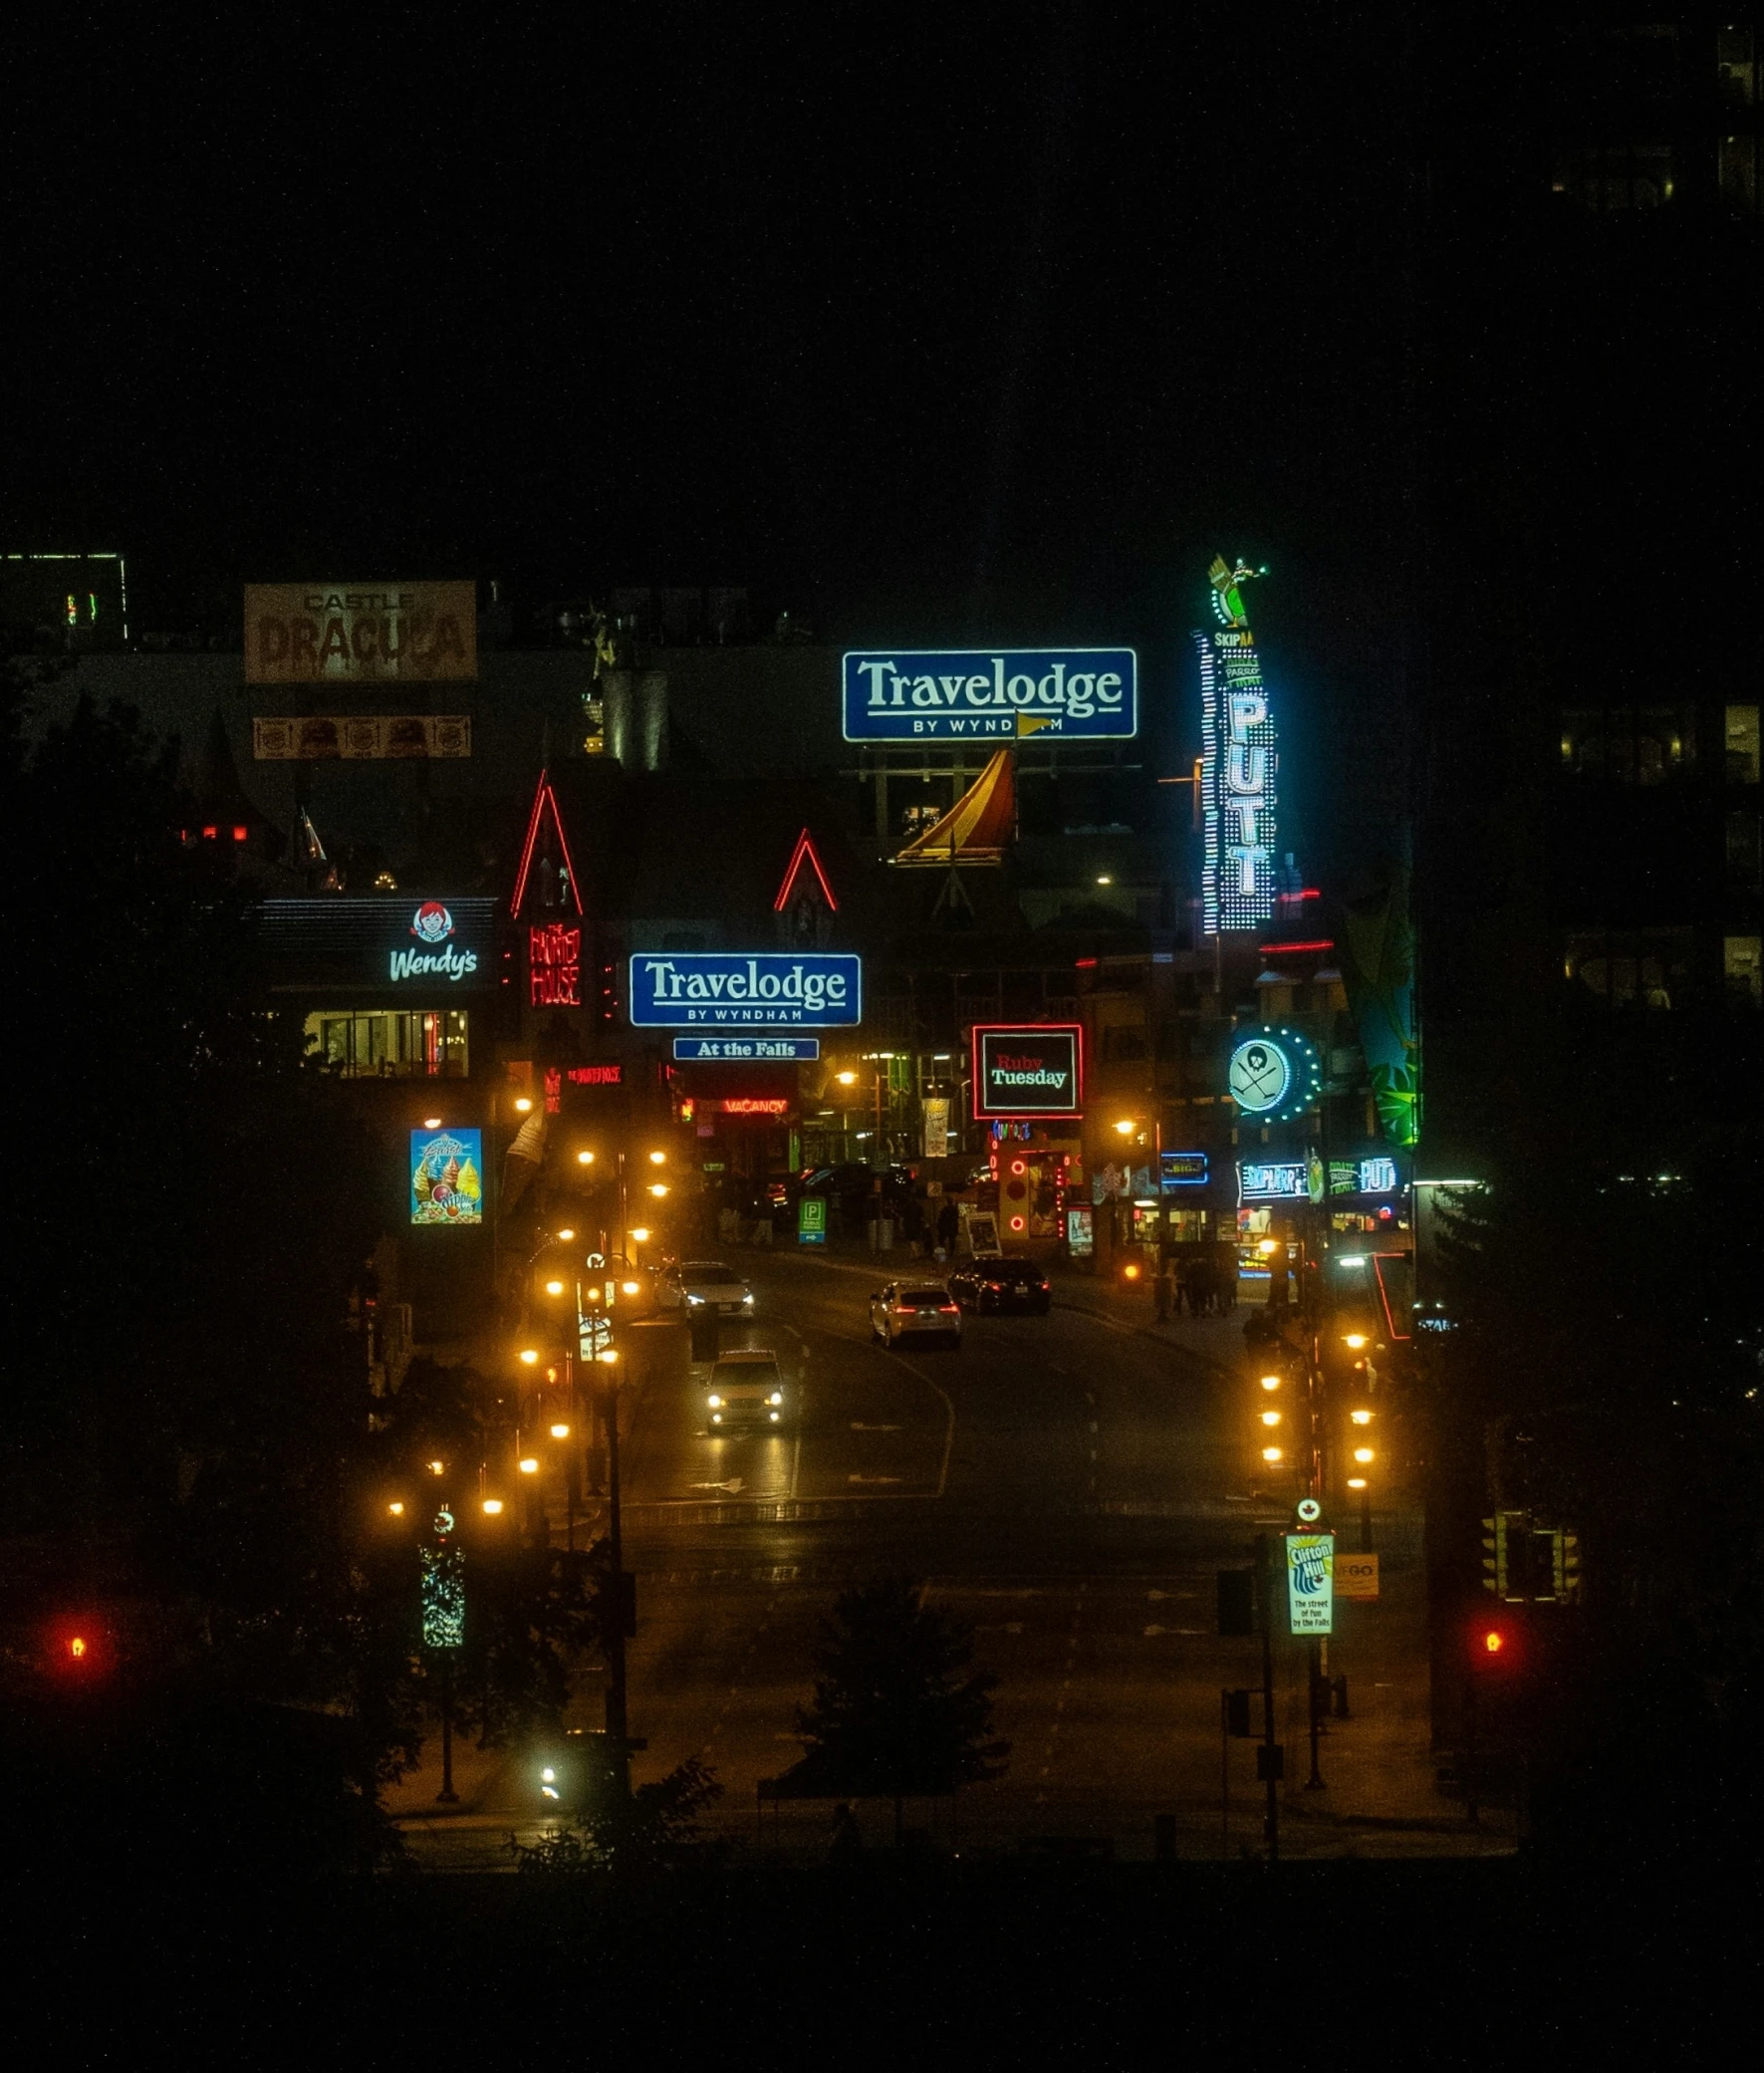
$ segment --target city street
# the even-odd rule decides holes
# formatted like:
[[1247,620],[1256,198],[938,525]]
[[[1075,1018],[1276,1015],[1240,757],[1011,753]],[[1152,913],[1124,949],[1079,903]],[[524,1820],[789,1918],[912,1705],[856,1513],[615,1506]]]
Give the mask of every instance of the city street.
[[[1221,1807],[1220,1688],[1260,1684],[1259,1643],[1215,1636],[1215,1571],[1242,1564],[1252,1535],[1291,1523],[1277,1495],[1254,1488],[1250,1378],[1219,1364],[1242,1346],[1234,1323],[1207,1319],[1156,1327],[1129,1300],[1094,1284],[1059,1283],[1050,1317],[966,1318],[963,1347],[887,1352],[870,1340],[866,1298],[882,1277],[862,1261],[744,1254],[760,1303],[752,1324],[725,1328],[725,1341],[771,1347],[800,1395],[800,1428],[777,1435],[708,1435],[681,1329],[656,1322],[627,1329],[626,1563],[637,1574],[638,1632],[630,1655],[631,1728],[649,1744],[634,1766],[638,1783],[695,1754],[713,1766],[726,1791],[714,1825],[754,1847],[799,1853],[824,1848],[831,1809],[821,1802],[758,1805],[755,1788],[796,1760],[793,1708],[807,1697],[816,1626],[845,1582],[904,1568],[975,1627],[980,1663],[997,1675],[996,1729],[1013,1744],[1006,1775],[946,1803],[913,1805],[907,1819],[946,1847],[1008,1846],[1036,1838],[1102,1839],[1120,1856],[1149,1856],[1155,1815],[1174,1814],[1181,1855],[1217,1855],[1260,1846],[1262,1805],[1251,1741],[1228,1744],[1229,1818]],[[1301,1645],[1276,1643],[1279,1730],[1288,1750],[1281,1849],[1291,1855],[1451,1853],[1509,1847],[1499,1823],[1468,1831],[1459,1804],[1437,1793],[1427,1739],[1427,1676],[1417,1514],[1380,1516],[1384,1600],[1340,1605],[1328,1670],[1349,1680],[1350,1717],[1331,1721],[1320,1748],[1324,1789],[1310,1791]],[[541,1815],[524,1753],[467,1759],[459,1813],[434,1820],[427,1769],[391,1800],[425,1863],[484,1865]],[[601,1676],[590,1668],[579,1679],[574,1718],[587,1727],[602,1720]],[[867,1838],[885,1840],[892,1809],[862,1809]]]

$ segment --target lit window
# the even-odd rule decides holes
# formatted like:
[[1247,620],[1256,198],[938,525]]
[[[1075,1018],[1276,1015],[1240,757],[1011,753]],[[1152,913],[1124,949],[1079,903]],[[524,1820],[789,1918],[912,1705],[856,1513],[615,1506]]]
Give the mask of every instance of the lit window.
[[1724,775],[1729,783],[1758,784],[1760,768],[1760,729],[1759,706],[1755,703],[1728,705],[1725,710]]
[[1764,938],[1753,936],[1728,936],[1724,942],[1724,978],[1726,998],[1730,1004],[1755,1010],[1764,1004]]

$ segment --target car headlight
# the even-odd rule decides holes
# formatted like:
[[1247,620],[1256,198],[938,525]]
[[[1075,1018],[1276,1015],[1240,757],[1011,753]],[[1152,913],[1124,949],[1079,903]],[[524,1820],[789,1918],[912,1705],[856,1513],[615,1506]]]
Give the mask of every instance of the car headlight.
[[696,1294],[688,1293],[685,1298],[687,1304],[696,1306],[700,1305],[704,1302],[704,1298]]
[[713,1410],[720,1408],[722,1401],[719,1395],[712,1394],[708,1396],[707,1401],[708,1406]]
[[751,1304],[754,1299],[751,1290],[743,1293],[742,1302],[745,1304]]
[[770,1422],[779,1422],[781,1416],[776,1410],[770,1413]]
[[783,1401],[783,1397],[781,1392],[775,1391],[770,1396],[768,1401],[775,1406],[781,1405]]
[[711,1417],[711,1423],[714,1425],[720,1425],[721,1421],[720,1413],[713,1413]]

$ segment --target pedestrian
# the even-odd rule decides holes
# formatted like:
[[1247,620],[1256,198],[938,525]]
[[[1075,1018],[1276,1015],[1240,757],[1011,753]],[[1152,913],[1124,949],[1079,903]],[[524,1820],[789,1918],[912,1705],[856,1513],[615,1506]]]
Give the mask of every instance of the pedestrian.
[[946,1257],[953,1257],[959,1224],[959,1213],[954,1200],[946,1197],[936,1217],[936,1231],[940,1247]]
[[835,1863],[851,1863],[862,1851],[863,1845],[861,1832],[854,1812],[849,1803],[841,1802],[834,1808],[833,1829],[829,1852],[830,1859]]

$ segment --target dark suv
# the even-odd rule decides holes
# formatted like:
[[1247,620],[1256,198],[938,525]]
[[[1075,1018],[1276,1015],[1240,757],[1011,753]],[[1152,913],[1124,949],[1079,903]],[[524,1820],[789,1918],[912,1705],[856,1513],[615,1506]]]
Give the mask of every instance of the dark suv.
[[1050,1282],[1036,1262],[1020,1256],[972,1260],[949,1275],[948,1288],[960,1307],[978,1312],[1017,1310],[1046,1315],[1051,1305]]

